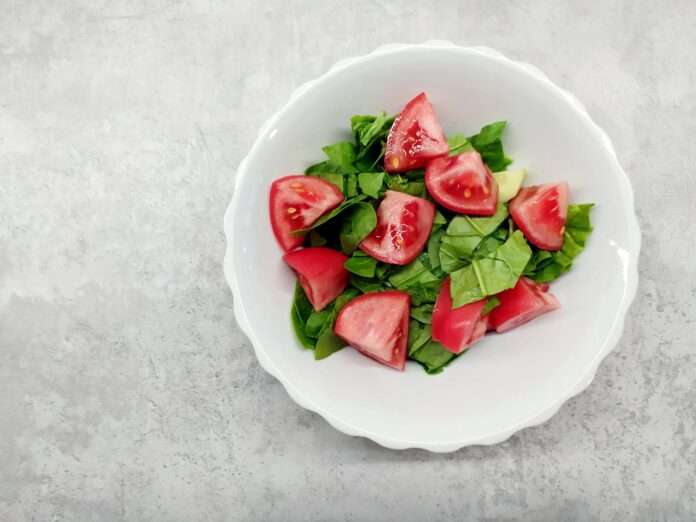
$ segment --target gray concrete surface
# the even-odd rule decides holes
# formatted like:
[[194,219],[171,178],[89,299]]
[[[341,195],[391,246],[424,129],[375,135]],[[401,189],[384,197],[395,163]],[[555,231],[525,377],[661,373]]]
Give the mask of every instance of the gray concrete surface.
[[[420,3],[382,0],[347,2],[164,0],[0,1],[0,521],[385,520],[607,520],[684,521],[696,519],[696,274],[693,239],[696,235],[696,47],[694,2],[439,2],[437,9]],[[525,431],[496,447],[473,447],[448,455],[388,451],[368,441],[345,436],[291,402],[280,385],[262,371],[232,317],[231,298],[220,269],[223,252],[222,215],[230,197],[235,168],[251,144],[257,128],[299,84],[322,73],[337,60],[394,41],[417,42],[432,38],[492,46],[513,57],[534,63],[584,101],[592,115],[610,133],[635,188],[644,241],[640,288],[621,342],[586,393],[569,402],[548,424]]]

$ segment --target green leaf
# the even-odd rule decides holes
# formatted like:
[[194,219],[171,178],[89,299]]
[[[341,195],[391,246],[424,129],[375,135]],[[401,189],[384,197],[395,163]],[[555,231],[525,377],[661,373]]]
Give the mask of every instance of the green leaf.
[[324,174],[328,173],[343,174],[344,170],[339,166],[335,165],[328,161],[324,161],[310,166],[305,170],[305,174],[310,175]]
[[361,192],[373,198],[379,198],[382,190],[385,173],[383,172],[363,172],[358,175],[358,182]]
[[389,277],[389,281],[395,288],[403,290],[416,286],[440,281],[437,277],[433,275],[421,261],[420,258],[417,258],[407,265],[393,272]]
[[442,226],[447,224],[447,219],[439,212],[441,211],[436,211],[435,216],[433,222],[433,229],[438,228]]
[[415,320],[411,320],[409,324],[408,353],[409,357],[415,352],[425,345],[431,338],[431,328],[430,324],[422,324]]
[[375,116],[371,115],[356,115],[351,118],[351,126],[359,152],[357,157],[361,158],[370,152],[375,150],[377,145],[386,140],[389,131],[394,120],[393,116],[389,118],[385,112],[381,112]]
[[418,197],[424,197],[426,193],[425,188],[425,183],[422,181],[411,181],[400,175],[386,175],[386,181],[387,185],[390,190],[406,193]]
[[569,204],[562,248],[558,251],[552,252],[539,249],[535,249],[531,258],[523,273],[538,282],[551,282],[572,268],[573,261],[584,249],[587,240],[592,231],[592,227],[590,219],[590,211],[594,205],[590,204]]
[[449,151],[449,155],[453,156],[472,149],[473,148],[471,144],[467,138],[462,134],[454,134],[448,138]]
[[370,234],[377,224],[377,215],[372,205],[365,203],[356,203],[352,208],[345,216],[342,222],[340,236],[340,241],[342,249],[345,254],[351,254],[362,240]]
[[362,277],[356,276],[352,276],[350,280],[350,284],[354,287],[358,289],[363,293],[368,293],[381,291],[386,289],[380,281],[376,281],[372,279],[367,279]]
[[494,172],[505,170],[511,161],[504,153],[501,137],[506,125],[506,121],[499,121],[490,124],[483,127],[479,133],[468,138],[471,144],[480,154],[483,160],[489,167]]
[[437,230],[431,234],[428,240],[427,249],[428,256],[431,268],[434,269],[440,267],[440,253],[441,239],[445,232],[442,230]]
[[451,292],[454,309],[487,296],[496,294],[514,286],[525,268],[532,254],[531,250],[522,234],[518,229],[494,253],[485,258],[472,260],[471,264],[451,273]]
[[330,329],[327,329],[321,334],[317,340],[314,355],[315,360],[322,360],[346,346],[345,341],[339,337]]
[[361,202],[368,197],[364,195],[359,195],[352,198],[344,200],[341,204],[330,212],[321,216],[312,226],[294,231],[293,234],[304,234],[326,223],[339,215],[349,208]]
[[432,320],[433,306],[432,304],[424,304],[417,307],[411,307],[410,314],[411,318],[415,319],[421,323],[430,324]]
[[450,222],[446,231],[446,235],[442,236],[438,252],[439,265],[444,272],[450,273],[463,267],[469,263],[477,248],[486,237],[496,232],[508,216],[507,205],[499,204],[493,216],[483,217],[455,216]]
[[299,282],[296,282],[292,306],[291,307],[291,322],[296,336],[301,345],[305,348],[310,349],[314,348],[314,341],[307,336],[305,332],[306,323],[313,311],[311,304],[307,298]]
[[309,175],[323,179],[335,185],[341,192],[345,193],[344,188],[344,175],[340,173],[322,172],[316,172]]
[[500,300],[496,296],[493,296],[489,297],[481,312],[481,316],[484,316],[491,312],[492,310],[501,304]]
[[410,356],[411,359],[416,361],[424,367],[427,373],[432,374],[440,373],[444,367],[456,357],[453,353],[448,351],[438,342],[431,340],[419,349],[415,350]]
[[318,335],[315,350],[315,360],[323,359],[334,353],[342,348],[347,344],[344,341],[334,334],[333,329],[334,323],[337,316],[340,311],[348,302],[359,294],[357,290],[349,288],[336,298],[331,306],[331,310]]
[[339,142],[334,144],[323,147],[322,149],[328,158],[328,162],[334,166],[340,168],[343,173],[355,173],[357,172],[353,164],[356,159],[356,154],[355,145],[350,142]]
[[308,318],[305,325],[305,332],[309,337],[316,338],[319,334],[323,327],[326,321],[329,317],[331,313],[327,308],[319,312],[313,311]]
[[366,278],[373,278],[375,275],[375,271],[377,264],[377,260],[360,251],[355,251],[352,256],[344,263],[344,267],[350,272],[359,276]]

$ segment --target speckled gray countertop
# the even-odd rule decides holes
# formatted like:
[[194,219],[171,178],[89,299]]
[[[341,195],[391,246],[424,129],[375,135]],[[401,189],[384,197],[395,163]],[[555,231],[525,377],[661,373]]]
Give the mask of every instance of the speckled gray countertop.
[[[437,9],[402,1],[315,2],[190,0],[38,2],[0,1],[0,517],[1,521],[386,520],[639,520],[690,521],[696,519],[696,271],[693,240],[696,235],[696,2],[633,2],[439,2]],[[592,386],[544,425],[521,432],[497,447],[472,447],[444,456],[417,450],[397,452],[337,432],[320,418],[295,406],[278,383],[261,370],[233,318],[230,293],[222,276],[222,216],[231,194],[235,169],[262,123],[298,85],[324,72],[334,62],[394,41],[418,42],[435,38],[494,47],[513,58],[531,62],[579,97],[612,138],[634,186],[644,245],[640,261],[640,287],[619,346],[602,365]]]

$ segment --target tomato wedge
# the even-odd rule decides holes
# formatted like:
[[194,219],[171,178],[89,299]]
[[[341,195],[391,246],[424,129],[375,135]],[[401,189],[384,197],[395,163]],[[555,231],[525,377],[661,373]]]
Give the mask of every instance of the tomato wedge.
[[437,158],[429,162],[426,168],[425,181],[428,191],[437,202],[446,208],[459,213],[486,216],[495,214],[498,197],[498,186],[488,168],[483,162],[479,153],[475,151],[469,151],[454,156]]
[[445,135],[438,121],[432,106],[425,93],[421,93],[408,102],[394,122],[388,135],[384,161],[385,170],[389,172],[402,172],[424,166],[429,159],[448,154],[449,148]]
[[338,315],[334,328],[334,332],[357,350],[383,364],[402,371],[405,366],[408,338],[410,297],[408,293],[399,291],[386,291],[365,294],[354,299],[344,306]]
[[546,250],[559,250],[563,244],[568,205],[568,196],[569,190],[566,182],[559,182],[522,188],[518,194],[509,204],[509,209],[512,219],[524,234],[528,241],[540,248]]
[[433,204],[425,199],[394,191],[386,191],[385,197],[380,204],[377,211],[377,225],[370,235],[363,240],[359,245],[362,250],[374,258],[387,263],[399,265],[405,265],[412,261],[423,249],[431,231],[436,209]]
[[556,297],[547,292],[549,285],[538,284],[530,279],[524,277],[519,279],[516,286],[497,295],[500,305],[493,309],[490,314],[490,324],[499,334],[521,325],[545,313],[558,309],[560,305]]
[[292,175],[275,180],[271,185],[269,206],[270,212],[270,218],[274,234],[279,244],[286,252],[301,246],[304,241],[304,236],[292,232],[311,226],[320,216],[338,206],[344,199],[343,194],[335,185],[317,177],[301,175]]
[[314,309],[319,311],[341,294],[348,285],[350,274],[343,266],[348,257],[333,249],[322,247],[311,247],[287,253],[283,259],[297,274],[299,281]]
[[442,285],[434,307],[432,318],[432,338],[440,343],[448,350],[456,354],[460,353],[485,334],[487,327],[487,319],[482,319],[481,314],[487,299],[474,302],[452,310],[452,301],[450,291],[450,278],[448,277]]

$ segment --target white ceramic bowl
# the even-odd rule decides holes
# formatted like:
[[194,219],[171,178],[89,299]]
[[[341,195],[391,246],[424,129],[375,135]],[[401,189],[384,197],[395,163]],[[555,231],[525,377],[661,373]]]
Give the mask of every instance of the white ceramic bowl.
[[[443,42],[430,42],[423,45],[390,45],[363,56],[339,62],[325,75],[300,87],[285,105],[263,126],[250,152],[238,169],[234,195],[224,220],[228,240],[224,271],[233,291],[236,320],[251,341],[262,366],[283,384],[292,398],[302,406],[317,413],[344,433],[365,436],[388,448],[418,447],[433,451],[452,451],[466,445],[499,443],[520,429],[546,421],[564,402],[590,385],[599,364],[619,340],[627,310],[636,290],[640,233],[635,216],[632,189],[606,134],[592,121],[580,103],[532,66],[510,60],[487,48],[462,48]],[[592,215],[595,231],[572,271],[552,285],[563,308],[504,335],[490,335],[437,376],[428,376],[416,363],[409,363],[404,374],[384,367],[348,348],[319,363],[296,343],[288,316],[295,277],[284,264],[270,227],[267,205],[269,185],[274,178],[303,171],[306,166],[322,159],[321,146],[349,137],[349,117],[356,113],[396,112],[419,91],[426,91],[446,132],[475,133],[483,124],[504,118],[510,123],[503,141],[515,164],[529,168],[528,184],[567,179],[571,188],[571,202],[596,202]]]

